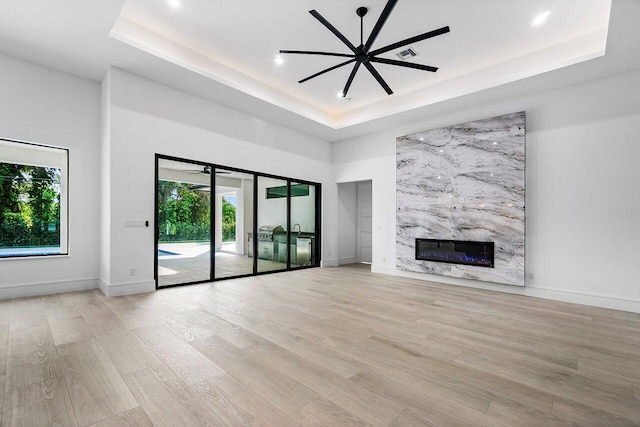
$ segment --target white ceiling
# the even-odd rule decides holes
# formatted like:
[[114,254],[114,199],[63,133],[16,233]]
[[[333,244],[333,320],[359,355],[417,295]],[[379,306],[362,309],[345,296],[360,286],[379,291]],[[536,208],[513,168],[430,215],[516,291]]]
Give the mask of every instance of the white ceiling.
[[[335,70],[302,84],[296,83],[301,79],[346,60],[342,58],[302,55],[284,55],[285,64],[277,65],[274,59],[280,49],[324,51],[350,53],[347,47],[307,11],[315,9],[357,46],[360,38],[359,17],[354,13],[358,6],[366,6],[370,10],[365,19],[365,40],[386,4],[386,0],[339,0],[319,2],[315,0],[247,0],[231,2],[204,0],[180,0],[180,8],[171,7],[167,1],[149,0],[127,0],[111,35],[117,39],[331,127],[340,128],[529,76],[602,55],[605,50],[611,0],[490,0],[452,0],[444,1],[400,0],[388,20],[372,48],[382,47],[437,28],[450,26],[450,33],[411,45],[419,54],[412,62],[439,67],[438,73],[433,73],[381,64],[374,64],[395,93],[389,97],[365,69],[360,70],[348,94],[349,102],[335,95],[344,87],[353,65]],[[545,11],[550,12],[548,22],[538,27],[532,27],[533,18]],[[398,60],[396,55],[404,46],[381,56]]]
[[[377,67],[396,93],[388,97],[367,72],[361,68],[349,95],[353,101],[341,104],[335,94],[344,85],[350,68],[334,71],[300,86],[296,81],[336,62],[324,57],[287,56],[285,65],[277,67],[272,60],[278,49],[334,50],[346,53],[339,41],[307,12],[313,7],[355,42],[359,42],[356,7],[365,5],[371,9],[365,20],[365,38],[386,0],[336,1],[281,0],[257,1],[183,0],[180,10],[169,9],[166,0],[117,0],[103,1],[71,0],[0,0],[0,52],[100,82],[110,64],[256,116],[332,142],[370,133],[456,107],[460,96],[474,92],[473,101],[483,102],[504,93],[520,96],[640,68],[640,25],[640,0],[613,0],[609,19],[610,0],[450,0],[444,1],[400,0],[375,45],[380,46],[449,24],[451,33],[412,45],[419,53],[416,62],[440,67],[436,74],[381,65]],[[536,13],[551,10],[548,22],[537,30],[530,25]],[[606,39],[606,56],[569,67],[565,66],[603,54]]]
[[[205,166],[188,162],[183,162],[165,159],[160,159],[158,165],[158,174],[160,179],[192,184],[196,184],[209,186],[211,182],[211,174],[205,172]],[[223,169],[215,168],[216,177],[216,193],[220,194],[224,193],[235,192],[241,185],[241,179],[253,180],[253,175],[245,173]]]

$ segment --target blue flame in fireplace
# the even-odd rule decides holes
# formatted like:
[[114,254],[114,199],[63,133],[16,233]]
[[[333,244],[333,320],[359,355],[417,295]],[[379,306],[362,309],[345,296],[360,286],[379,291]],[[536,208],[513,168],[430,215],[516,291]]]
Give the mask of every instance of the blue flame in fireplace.
[[452,263],[488,267],[494,268],[494,244],[490,242],[460,241],[454,240],[424,239],[416,238],[416,260]]
[[420,259],[430,260],[428,259],[444,260],[454,262],[459,262],[479,264],[491,265],[491,261],[485,257],[480,257],[469,255],[465,253],[446,252],[436,251],[421,251],[419,254]]

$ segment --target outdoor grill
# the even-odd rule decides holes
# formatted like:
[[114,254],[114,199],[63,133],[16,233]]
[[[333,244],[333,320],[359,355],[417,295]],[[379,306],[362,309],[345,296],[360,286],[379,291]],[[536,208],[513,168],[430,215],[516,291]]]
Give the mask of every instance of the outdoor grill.
[[258,256],[260,259],[275,260],[277,259],[278,249],[278,244],[281,244],[284,236],[285,249],[286,251],[286,232],[281,226],[273,225],[263,225],[258,230]]
[[284,230],[281,226],[273,225],[263,225],[258,230],[258,242],[274,242],[274,235],[285,234]]

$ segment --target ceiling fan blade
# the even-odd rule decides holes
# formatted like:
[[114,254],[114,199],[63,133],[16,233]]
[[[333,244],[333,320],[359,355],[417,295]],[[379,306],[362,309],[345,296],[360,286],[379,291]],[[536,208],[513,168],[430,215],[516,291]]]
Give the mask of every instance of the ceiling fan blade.
[[386,21],[390,15],[396,5],[398,0],[389,0],[386,5],[376,23],[364,47],[364,53],[367,53],[375,41]]
[[417,36],[416,36],[403,40],[381,48],[376,50],[369,53],[370,56],[375,56],[395,49],[401,47],[427,39],[447,33],[451,30],[446,26]]
[[364,65],[383,88],[387,93],[389,95],[393,94],[393,92],[381,76],[376,70],[371,63],[367,62],[363,62]]
[[342,97],[346,97],[352,83],[361,63],[357,62],[354,66],[350,75],[342,92]]
[[189,188],[189,190],[196,191],[210,191],[210,186],[206,185],[197,184],[195,185],[191,185]]
[[401,61],[382,58],[372,57],[374,58],[370,58],[370,61],[380,63],[410,68],[426,71],[435,72],[439,69],[436,67],[428,66],[409,62],[405,62]]
[[211,173],[211,167],[207,166],[203,166],[203,168],[201,169],[183,169],[182,172],[185,172],[191,174],[201,174],[210,175]]
[[326,56],[345,57],[352,58],[356,55],[352,54],[346,54],[327,52],[309,51],[287,50],[280,50],[279,53],[284,54],[298,54],[319,55]]
[[348,46],[351,51],[357,54],[357,51],[354,45],[339,31],[315,10],[312,10],[308,12],[313,16],[319,21],[346,45]]
[[312,75],[299,81],[298,83],[303,83],[309,80],[319,76],[323,74],[336,69],[353,62],[355,61],[355,59],[351,59],[347,61],[337,65],[331,67],[319,72]]

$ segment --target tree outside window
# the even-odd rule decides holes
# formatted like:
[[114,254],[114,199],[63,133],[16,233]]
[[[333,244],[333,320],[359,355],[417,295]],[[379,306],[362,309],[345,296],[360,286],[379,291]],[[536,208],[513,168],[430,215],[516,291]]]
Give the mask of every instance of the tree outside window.
[[[63,209],[66,205],[63,201],[63,170],[58,167],[39,166],[26,163],[30,158],[51,163],[60,163],[61,151],[66,161],[66,150],[17,143],[0,140],[0,257],[61,254],[66,252],[66,233],[62,234],[63,228]],[[10,161],[6,159],[24,161],[24,163]]]

